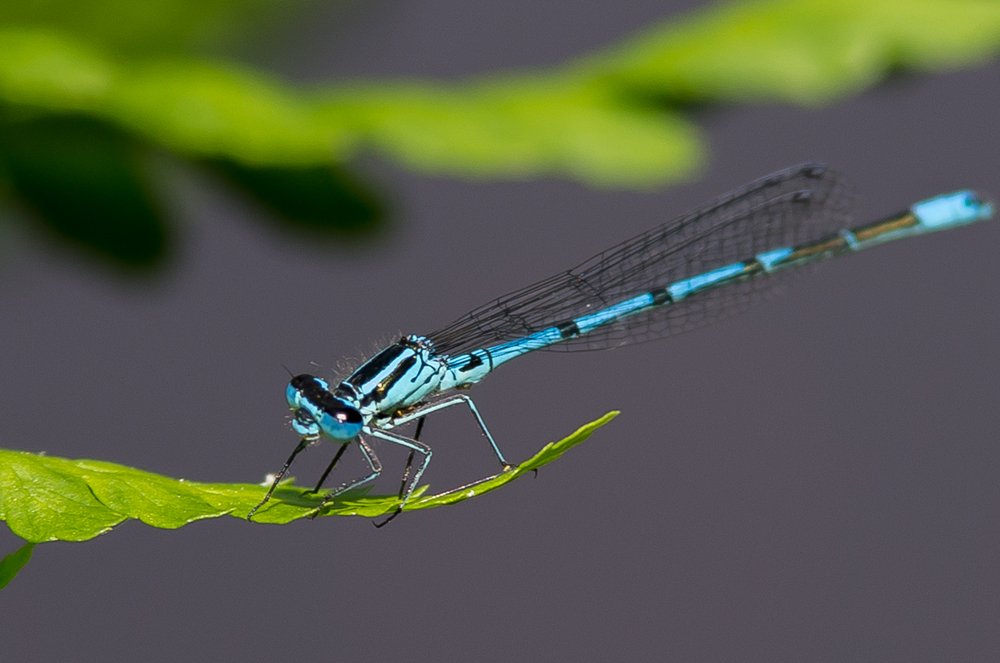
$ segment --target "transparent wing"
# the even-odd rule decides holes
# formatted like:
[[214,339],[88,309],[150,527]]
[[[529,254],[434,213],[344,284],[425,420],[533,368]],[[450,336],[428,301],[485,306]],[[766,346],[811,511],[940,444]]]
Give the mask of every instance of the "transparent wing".
[[[707,205],[602,252],[573,269],[511,293],[478,308],[428,336],[440,354],[455,354],[516,339],[709,270],[745,260],[770,249],[795,246],[817,240],[850,226],[854,196],[852,188],[840,175],[820,164],[809,163],[779,171],[726,194]],[[788,269],[695,294],[677,303],[650,310],[547,348],[554,351],[594,350],[655,339],[687,331],[748,308],[804,269]]]

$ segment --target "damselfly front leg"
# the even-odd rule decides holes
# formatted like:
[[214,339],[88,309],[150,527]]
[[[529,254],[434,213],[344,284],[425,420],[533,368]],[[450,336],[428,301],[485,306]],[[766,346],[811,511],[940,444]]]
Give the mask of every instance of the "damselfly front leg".
[[309,518],[314,519],[319,515],[324,507],[336,497],[362,485],[376,479],[382,472],[382,466],[380,461],[377,456],[362,436],[358,435],[357,441],[360,448],[372,471],[369,475],[357,478],[343,484],[339,487],[326,495],[318,506],[310,513]]

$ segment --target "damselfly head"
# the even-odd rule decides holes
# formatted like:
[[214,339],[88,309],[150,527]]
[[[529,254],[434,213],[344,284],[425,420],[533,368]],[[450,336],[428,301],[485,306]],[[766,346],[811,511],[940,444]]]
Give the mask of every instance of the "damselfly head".
[[361,431],[363,419],[358,409],[331,394],[327,381],[303,373],[292,378],[286,390],[286,399],[294,414],[292,421],[292,428],[305,438],[315,438],[322,434],[339,441],[348,441],[354,439]]
[[286,389],[286,400],[290,408],[295,410],[301,407],[303,402],[308,401],[314,401],[321,397],[322,392],[329,393],[329,384],[324,380],[308,374],[300,374],[291,379]]
[[323,434],[335,440],[342,441],[348,441],[356,438],[361,431],[363,423],[363,418],[358,410],[331,396],[332,403],[324,404],[319,417],[319,425]]
[[320,429],[319,425],[309,412],[304,409],[295,409],[293,415],[291,425],[293,430],[302,437],[311,441],[317,440],[320,435]]

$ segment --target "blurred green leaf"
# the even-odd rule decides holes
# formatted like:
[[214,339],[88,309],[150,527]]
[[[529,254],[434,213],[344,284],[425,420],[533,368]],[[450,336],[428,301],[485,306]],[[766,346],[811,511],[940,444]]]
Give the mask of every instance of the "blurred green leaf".
[[[786,102],[817,105],[863,89],[898,71],[935,71],[976,64],[1000,51],[1000,3],[993,0],[762,0],[724,4],[667,21],[619,44],[543,72],[493,74],[449,84],[413,80],[345,83],[304,89],[254,69],[205,57],[199,46],[223,34],[246,34],[246,21],[305,0],[152,0],[139,4],[117,0],[38,0],[0,5],[0,103],[11,115],[88,116],[101,128],[92,139],[97,173],[86,173],[79,155],[62,155],[56,141],[39,133],[3,137],[6,175],[12,189],[62,234],[127,264],[152,260],[161,226],[156,210],[143,200],[144,178],[125,157],[130,144],[168,149],[185,158],[216,163],[225,176],[301,227],[374,229],[381,210],[375,197],[347,177],[342,165],[361,149],[375,149],[417,171],[473,178],[569,177],[596,187],[648,188],[693,177],[705,162],[705,145],[696,126],[681,114],[685,105],[715,102]],[[74,209],[88,210],[87,219],[70,223]]]
[[163,60],[132,68],[113,86],[106,99],[108,115],[122,124],[182,154],[225,158],[251,165],[301,166],[334,163],[345,158],[354,141],[338,118],[320,117],[314,103],[304,95],[264,75],[234,66],[182,60]]
[[578,61],[580,75],[597,75],[608,85],[633,88],[661,98],[683,101],[763,102],[780,101],[810,105],[821,104],[872,85],[897,70],[930,71],[978,64],[1000,50],[1000,4],[994,0],[767,0],[755,2],[733,2],[655,26],[604,53]]
[[298,229],[340,238],[346,235],[360,236],[371,234],[383,225],[385,214],[382,204],[375,194],[349,174],[334,166],[295,167],[250,167],[233,161],[217,160],[210,163],[216,171],[277,214],[279,220]]
[[48,116],[0,122],[0,170],[21,200],[33,209],[38,220],[63,237],[123,264],[134,266],[149,266],[163,257],[167,243],[166,228],[154,204],[140,163],[141,149],[133,136],[110,125],[89,118]]
[[[316,166],[344,161],[359,146],[370,145],[419,170],[480,178],[567,175],[598,186],[650,186],[692,176],[705,158],[697,130],[663,102],[788,101],[815,105],[863,88],[899,69],[923,71],[969,65],[994,55],[1000,45],[1000,3],[987,0],[763,0],[723,5],[670,21],[616,47],[574,60],[545,74],[494,75],[449,85],[415,81],[364,83],[303,92],[247,68],[181,56],[116,59],[69,35],[83,32],[20,28],[0,29],[0,99],[53,112],[83,110],[117,123],[182,154],[223,159],[252,166]],[[186,0],[158,0],[163,13],[233,11],[237,0],[218,0],[196,9]],[[115,7],[113,0],[101,0],[99,7]],[[126,10],[122,21],[137,20]]]
[[[71,460],[0,449],[0,516],[15,534],[33,543],[56,540],[81,541],[100,535],[126,519],[136,519],[152,526],[171,529],[201,519],[229,515],[243,519],[265,494],[265,486],[244,484],[206,484],[173,479],[116,464],[90,460]],[[427,485],[419,486],[406,507],[406,511],[452,504],[494,490],[528,472],[554,461],[569,449],[587,439],[593,431],[607,423],[619,413],[611,412],[559,442],[550,443],[522,465],[482,481],[436,495],[426,495]],[[253,522],[284,523],[310,515],[322,500],[322,494],[317,495],[288,481],[279,486],[270,501],[255,514]],[[320,515],[358,515],[372,517],[394,511],[400,501],[396,495],[369,496],[365,490],[347,492],[324,508]]]
[[126,53],[145,53],[210,48],[213,42],[230,41],[244,34],[265,19],[272,21],[278,7],[288,12],[288,5],[304,4],[297,0],[162,0],[9,0],[0,4],[0,24],[25,27],[54,29],[115,51]]
[[0,27],[0,102],[16,107],[23,106],[53,113],[84,111],[97,115],[105,114],[106,99],[113,87],[118,72],[111,62],[92,49],[59,33],[44,30]]
[[682,117],[663,108],[626,102],[607,89],[579,79],[551,77],[498,77],[462,86],[434,86],[417,82],[345,87],[330,91],[325,97],[324,117],[343,124],[364,140],[415,169],[475,178],[568,175],[597,186],[649,186],[690,177],[703,163],[703,151],[698,129]]
[[318,119],[316,105],[304,95],[263,74],[237,66],[179,57],[135,61],[127,58],[119,62],[97,50],[58,33],[36,30],[0,28],[0,101],[40,112],[62,113],[80,111],[119,124],[183,155],[228,158],[252,165],[313,165],[343,160],[354,140],[334,118]]
[[7,555],[0,562],[0,589],[4,588],[30,560],[35,543],[26,543],[15,552]]

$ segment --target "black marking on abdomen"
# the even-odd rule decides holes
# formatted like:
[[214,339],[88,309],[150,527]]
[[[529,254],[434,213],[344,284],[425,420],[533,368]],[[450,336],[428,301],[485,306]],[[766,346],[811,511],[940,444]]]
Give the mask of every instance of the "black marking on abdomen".
[[658,306],[672,302],[672,298],[667,287],[648,292],[652,297],[652,306]]
[[468,371],[482,365],[483,363],[482,359],[477,355],[473,354],[467,363],[463,366],[458,369],[461,371]]
[[580,330],[575,321],[570,320],[566,322],[556,324],[554,326],[560,333],[561,339],[568,339],[580,335]]

